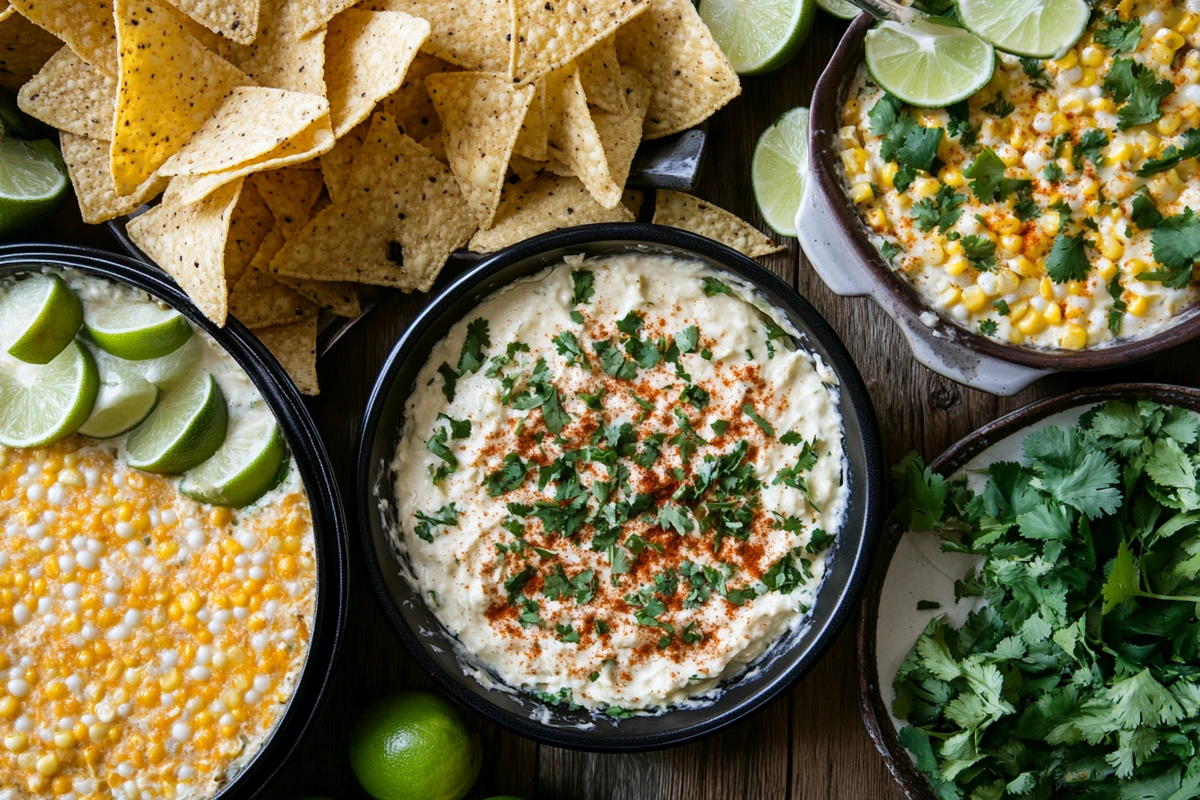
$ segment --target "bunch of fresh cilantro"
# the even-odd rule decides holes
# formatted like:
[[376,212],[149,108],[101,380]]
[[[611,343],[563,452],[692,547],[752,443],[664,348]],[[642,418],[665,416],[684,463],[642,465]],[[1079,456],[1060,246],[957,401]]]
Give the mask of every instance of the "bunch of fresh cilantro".
[[939,799],[996,800],[1007,797],[1136,800],[1185,800],[1200,797],[1200,466],[1200,420],[1185,409],[1146,402],[1112,402],[1087,411],[1073,429],[1044,428],[1023,440],[1023,463],[991,463],[985,488],[976,495],[964,479],[946,480],[911,453],[894,470],[901,498],[894,517],[909,530],[940,533],[944,550],[979,555],[983,563],[956,583],[956,595],[987,600],[959,629],[938,616],[925,629],[895,675],[893,715],[908,722],[899,735]]

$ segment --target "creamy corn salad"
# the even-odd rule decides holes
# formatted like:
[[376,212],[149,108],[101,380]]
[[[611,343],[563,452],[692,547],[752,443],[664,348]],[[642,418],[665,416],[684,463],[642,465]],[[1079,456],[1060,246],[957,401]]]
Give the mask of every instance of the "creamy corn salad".
[[906,107],[875,84],[864,65],[852,79],[841,112],[838,152],[849,194],[883,256],[937,312],[922,317],[935,326],[940,316],[997,341],[1038,348],[1077,350],[1151,333],[1179,319],[1198,299],[1192,264],[1200,255],[1200,223],[1192,213],[1200,204],[1200,49],[1200,2],[1123,0],[1098,4],[1084,37],[1058,61],[1023,59],[1000,53],[992,82],[969,99],[944,110]]

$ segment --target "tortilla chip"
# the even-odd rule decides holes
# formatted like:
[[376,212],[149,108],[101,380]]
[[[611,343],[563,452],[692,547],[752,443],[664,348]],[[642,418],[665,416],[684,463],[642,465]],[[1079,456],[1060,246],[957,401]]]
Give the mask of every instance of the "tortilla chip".
[[3,9],[0,13],[0,21],[2,21],[15,13],[16,13],[14,6],[13,8],[6,0],[3,4]]
[[211,31],[239,44],[248,44],[254,41],[258,32],[259,16],[259,0],[170,0],[177,8]]
[[624,111],[617,113],[595,113],[592,118],[603,148],[612,182],[623,190],[636,152],[642,138],[643,124],[652,92],[650,85],[637,69],[630,67],[621,67],[621,77]]
[[354,5],[359,0],[293,0],[297,3],[296,14],[299,21],[298,32],[301,36],[312,34],[323,27],[338,14]]
[[536,91],[522,122],[520,134],[515,145],[514,153],[536,161],[546,160],[549,121],[546,109],[546,78],[540,78],[531,85],[536,86]]
[[133,220],[126,228],[130,238],[157,264],[173,278],[201,311],[216,324],[224,326],[228,310],[228,289],[225,276],[225,250],[233,212],[242,189],[242,181],[237,181],[222,188],[201,202],[185,205],[169,188],[162,203]]
[[270,265],[270,273],[314,280],[343,280],[397,287],[404,291],[427,291],[453,250],[464,244],[477,226],[470,207],[464,199],[451,172],[418,143],[399,131],[396,121],[382,113],[375,115],[365,143],[353,160],[346,203],[335,203],[316,216],[297,236],[288,241]]
[[654,89],[645,123],[645,139],[656,139],[695,126],[741,93],[739,80],[728,60],[719,48],[690,0],[649,0],[649,11],[618,31],[615,39],[620,64],[639,68]]
[[535,86],[515,87],[505,75],[476,72],[458,72],[430,76],[425,82],[442,124],[442,134],[448,163],[457,180],[464,197],[472,207],[481,226],[488,228],[498,205],[510,158],[528,108],[535,94]]
[[362,311],[355,284],[343,281],[321,281],[300,279],[277,275],[275,279],[311,301],[338,316],[350,318],[357,317]]
[[273,215],[262,196],[251,183],[245,182],[234,210],[226,243],[225,258],[225,276],[227,286],[233,287],[241,277],[275,224]]
[[621,26],[646,10],[651,0],[590,0],[586,6],[570,2],[549,2],[545,0],[512,0],[512,37],[510,55],[510,75],[517,84],[531,81],[569,63],[579,55]]
[[421,45],[429,35],[429,22],[400,12],[380,12],[351,9],[340,14],[330,22],[326,38],[326,81],[334,133],[338,138],[367,118],[377,103],[399,89],[407,71]]
[[302,394],[313,396],[319,394],[316,364],[317,317],[313,316],[301,321],[255,331],[255,335],[280,363]]
[[549,142],[560,151],[562,160],[584,184],[603,207],[612,208],[619,205],[622,186],[615,182],[605,152],[604,145],[587,104],[577,69],[572,65],[557,71],[547,78],[547,108],[550,121]]
[[250,84],[250,78],[192,38],[170,12],[153,0],[117,0],[116,8],[120,77],[112,153],[115,182],[119,194],[132,192],[187,143],[192,134],[200,130],[235,88]]
[[631,222],[635,218],[626,207],[620,204],[611,209],[605,209],[597,202],[578,179],[544,175],[528,183],[507,186],[492,228],[477,232],[470,241],[470,250],[480,253],[493,252],[528,238],[560,228],[603,222]]
[[118,75],[116,32],[114,27],[113,4],[110,0],[17,0],[12,0],[12,6],[25,18],[49,32],[66,44],[85,62],[114,78]]
[[348,199],[345,189],[348,184],[353,158],[361,149],[370,126],[370,121],[364,121],[338,139],[332,149],[320,157],[320,170],[331,199],[340,203]]
[[0,22],[0,86],[15,95],[43,66],[62,46],[61,41],[17,13],[10,16]]
[[611,113],[623,113],[625,109],[620,66],[618,62],[615,46],[615,33],[604,38],[576,58],[576,64],[579,70],[581,83],[589,104],[599,107]]
[[406,73],[400,88],[379,103],[379,109],[399,122],[408,135],[419,141],[441,130],[440,122],[425,85],[425,78],[432,74],[456,71],[460,69],[425,52],[418,52]]
[[155,173],[133,192],[123,196],[116,193],[111,171],[110,142],[91,139],[63,131],[60,135],[60,149],[70,177],[84,222],[90,224],[96,224],[130,214],[164,190],[168,180]]
[[91,138],[108,141],[112,140],[116,95],[116,81],[82,60],[70,48],[63,46],[21,89],[17,98],[19,107],[26,113],[60,130]]
[[318,313],[320,307],[263,272],[262,270],[282,245],[284,239],[277,226],[269,232],[250,265],[230,291],[229,302],[229,313],[245,325],[252,329],[292,323]]
[[521,182],[527,182],[534,179],[542,170],[545,166],[546,162],[533,160],[514,154],[510,160],[509,167]]
[[653,223],[686,230],[722,243],[752,258],[758,257],[785,250],[786,246],[778,245],[756,228],[727,211],[693,196],[678,191],[658,190],[656,197]]
[[261,7],[258,36],[251,45],[223,44],[220,53],[241,69],[259,85],[322,96],[326,94],[324,79],[325,31],[321,29],[302,37],[299,32],[302,21],[299,13],[304,0],[263,0]]
[[442,131],[427,137],[421,140],[420,144],[429,151],[432,156],[442,163],[449,166],[449,160],[446,151],[446,145]]
[[639,216],[644,202],[644,193],[638,190],[631,190],[627,189],[623,194],[622,203],[634,216],[635,218]]
[[289,238],[299,231],[309,219],[314,205],[324,186],[321,173],[312,171],[287,168],[254,174],[249,180],[262,196],[270,209],[283,238]]
[[445,61],[471,71],[506,72],[509,66],[510,46],[508,39],[511,29],[511,14],[509,0],[377,0],[369,5],[375,10],[401,12],[428,20],[432,29],[423,50]]

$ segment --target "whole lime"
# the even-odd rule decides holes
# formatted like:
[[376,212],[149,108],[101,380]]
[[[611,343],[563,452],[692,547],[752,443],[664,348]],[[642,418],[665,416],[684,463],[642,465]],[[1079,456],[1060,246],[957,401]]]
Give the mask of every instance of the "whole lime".
[[456,709],[446,699],[430,693],[411,691],[396,694],[381,700],[365,713],[350,734],[350,764],[361,786],[377,800],[460,800],[475,782],[481,767],[481,751],[478,735],[468,728]]

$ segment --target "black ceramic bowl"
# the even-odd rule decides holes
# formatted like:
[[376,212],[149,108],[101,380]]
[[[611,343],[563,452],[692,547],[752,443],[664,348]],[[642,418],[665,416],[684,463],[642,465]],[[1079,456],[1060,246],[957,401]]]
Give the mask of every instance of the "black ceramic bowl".
[[348,589],[347,544],[345,516],[329,459],[315,426],[296,389],[281,366],[248,330],[231,318],[226,328],[219,328],[197,311],[177,286],[159,272],[133,260],[98,250],[50,244],[0,246],[0,278],[44,267],[69,269],[135,286],[182,312],[190,321],[217,341],[249,376],[279,422],[309,497],[314,529],[317,570],[317,596],[308,657],[293,695],[277,726],[255,756],[237,776],[214,796],[213,800],[248,800],[262,795],[315,722],[324,703],[333,674],[336,654],[341,643]]
[[[708,735],[763,707],[807,672],[826,652],[851,616],[867,575],[876,542],[882,492],[878,425],[861,377],[839,339],[814,309],[791,288],[757,263],[716,242],[676,229],[633,223],[591,225],[557,231],[524,242],[484,260],[444,289],[414,321],[390,354],[369,401],[357,454],[358,511],[369,570],[387,617],[414,658],[452,696],[494,722],[517,733],[556,746],[597,751],[636,751],[675,745]],[[657,716],[637,716],[617,722],[542,704],[527,693],[491,689],[464,673],[455,656],[456,643],[402,576],[384,527],[396,513],[390,464],[399,438],[405,404],[420,370],[434,346],[485,297],[517,279],[535,273],[569,255],[602,256],[629,252],[670,255],[699,262],[749,281],[804,334],[803,346],[820,355],[841,380],[839,408],[844,422],[849,492],[846,515],[809,625],[771,649],[752,672],[732,680],[714,702],[703,707],[671,710]]]

